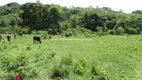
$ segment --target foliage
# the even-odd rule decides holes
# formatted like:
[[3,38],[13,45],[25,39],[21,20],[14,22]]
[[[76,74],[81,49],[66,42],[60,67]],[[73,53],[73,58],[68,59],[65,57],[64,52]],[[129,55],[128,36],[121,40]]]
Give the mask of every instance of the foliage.
[[73,72],[78,75],[84,76],[83,75],[85,74],[85,70],[86,64],[85,60],[79,60],[75,65]]
[[115,30],[113,29],[111,30],[109,30],[109,34],[114,35],[115,34]]
[[57,78],[64,78],[68,77],[71,71],[70,70],[70,66],[72,63],[72,58],[70,57],[62,57],[62,58],[61,62],[55,65],[52,72],[51,78],[54,78],[52,79]]
[[[22,78],[27,80],[46,79],[56,80],[57,79],[61,80],[66,79],[73,80],[77,79],[88,80],[88,79],[92,80],[110,80],[110,79],[114,80],[119,79],[119,80],[126,79],[136,79],[140,80],[142,79],[141,74],[141,49],[138,47],[142,47],[142,43],[141,45],[142,40],[141,35],[130,35],[128,38],[127,35],[118,35],[116,36],[112,35],[108,35],[101,37],[91,37],[92,40],[68,40],[64,41],[60,40],[44,40],[44,44],[32,44],[31,39],[32,35],[26,35],[22,37],[18,37],[10,42],[5,41],[6,36],[5,34],[1,35],[3,36],[4,40],[1,40],[0,45],[0,53],[1,51],[0,58],[0,78],[3,80],[11,79],[15,79],[16,76],[19,72],[22,77]],[[56,39],[61,38],[59,35],[56,35]],[[74,37],[76,38],[71,37],[70,39],[78,39],[78,37]],[[84,35],[81,39],[86,38]],[[67,39],[63,37],[62,37],[62,39]]]
[[[122,32],[123,33],[128,33],[126,32],[127,28],[125,27],[134,28],[137,30],[137,33],[132,33],[135,34],[140,34],[142,30],[142,18],[141,11],[139,10],[134,11],[130,14],[126,14],[122,12],[120,12],[114,11],[107,7],[99,8],[87,7],[89,8],[74,7],[70,8],[52,4],[46,4],[30,3],[26,3],[22,5],[17,4],[19,3],[12,2],[14,3],[9,3],[4,6],[0,6],[0,27],[1,27],[0,31],[3,33],[8,33],[6,32],[13,33],[18,29],[19,26],[21,31],[22,29],[24,33],[29,33],[29,34],[34,30],[38,31],[43,30],[49,31],[47,32],[50,34],[61,34],[63,33],[70,28],[74,29],[76,30],[75,34],[73,32],[73,35],[76,35],[78,33],[80,33],[80,31],[78,31],[78,28],[85,28],[94,32],[98,32],[98,26],[101,26],[103,31],[104,32],[99,32],[99,34],[103,34],[110,31],[107,31],[115,28],[115,26],[122,26],[121,31],[122,31],[122,28],[123,28],[125,32]],[[122,34],[118,31],[121,29],[118,28],[118,30],[116,28],[116,34]],[[14,27],[14,31],[13,29]]]
[[127,28],[126,32],[129,34],[136,34],[137,32],[138,31],[134,28]]
[[108,75],[103,72],[100,72],[98,68],[95,67],[97,66],[93,64],[91,69],[92,79],[99,80],[109,80]]
[[48,35],[48,32],[46,31],[40,31],[41,36],[43,39],[47,39]]
[[142,11],[140,10],[136,10],[131,13],[133,14],[142,14]]
[[123,34],[125,32],[124,28],[120,27],[119,26],[116,30],[116,34],[119,35]]

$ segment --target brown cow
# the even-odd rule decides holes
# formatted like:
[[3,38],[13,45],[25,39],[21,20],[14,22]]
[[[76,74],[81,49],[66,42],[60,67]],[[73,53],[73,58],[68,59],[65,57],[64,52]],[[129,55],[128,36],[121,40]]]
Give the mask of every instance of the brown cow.
[[53,36],[49,35],[49,39],[53,38],[51,37]]
[[17,34],[18,33],[14,33],[14,38],[16,38]]

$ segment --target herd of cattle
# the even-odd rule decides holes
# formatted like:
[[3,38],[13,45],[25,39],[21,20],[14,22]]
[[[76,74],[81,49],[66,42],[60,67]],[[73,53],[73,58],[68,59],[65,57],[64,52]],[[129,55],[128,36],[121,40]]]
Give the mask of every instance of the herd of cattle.
[[[40,43],[41,45],[41,40],[39,36],[33,36],[33,43]],[[14,33],[13,36],[15,38],[17,38],[17,34],[18,36],[23,36],[23,34],[21,33],[18,34],[19,33]],[[12,37],[9,35],[6,36],[8,42],[10,42]],[[3,38],[1,34],[0,35],[0,40],[3,40]],[[51,38],[51,37],[50,36],[50,38]]]
[[[41,44],[42,43],[40,37],[38,36],[33,36],[33,43],[40,43]],[[17,38],[17,34],[19,36],[23,36],[23,34],[21,33],[14,33],[13,36],[13,38]],[[12,37],[9,35],[7,35],[7,41],[10,42]],[[63,36],[68,37],[73,36],[70,34],[66,34]],[[0,42],[3,38],[1,34],[0,33]],[[47,37],[50,39],[53,37],[51,36]]]

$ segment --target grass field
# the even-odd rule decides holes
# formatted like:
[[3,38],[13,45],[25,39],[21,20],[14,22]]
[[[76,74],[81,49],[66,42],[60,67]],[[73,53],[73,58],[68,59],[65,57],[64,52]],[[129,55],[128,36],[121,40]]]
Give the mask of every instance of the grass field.
[[12,38],[11,42],[7,42],[7,40],[4,40],[0,42],[0,80],[14,80],[15,76],[19,73],[21,74],[24,80],[48,80],[52,79],[59,80],[57,79],[66,80],[142,80],[142,36],[140,35],[130,35],[128,38],[126,35],[122,36],[112,36],[114,35],[100,36],[102,37],[97,36],[86,38],[81,37],[76,38],[72,37],[68,38],[63,38],[59,36],[54,36],[51,40],[47,39],[42,39],[42,44],[33,44],[33,43],[32,39],[33,35],[25,35],[22,37],[18,37],[15,39]]

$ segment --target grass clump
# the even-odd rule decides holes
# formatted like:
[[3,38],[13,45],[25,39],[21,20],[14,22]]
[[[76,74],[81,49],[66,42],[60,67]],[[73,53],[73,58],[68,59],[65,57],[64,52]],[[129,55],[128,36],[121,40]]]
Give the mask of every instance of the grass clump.
[[60,62],[54,66],[51,77],[53,79],[57,79],[60,78],[58,79],[63,78],[67,78],[69,75],[71,71],[69,70],[71,70],[71,66],[73,62],[71,57],[62,57],[62,58],[61,62]]
[[80,60],[75,64],[73,72],[78,75],[84,76],[83,75],[85,72],[86,63],[85,60]]
[[95,80],[109,80],[108,75],[103,72],[100,71],[96,66],[97,65],[92,65],[91,69],[91,73],[92,77],[91,78]]

